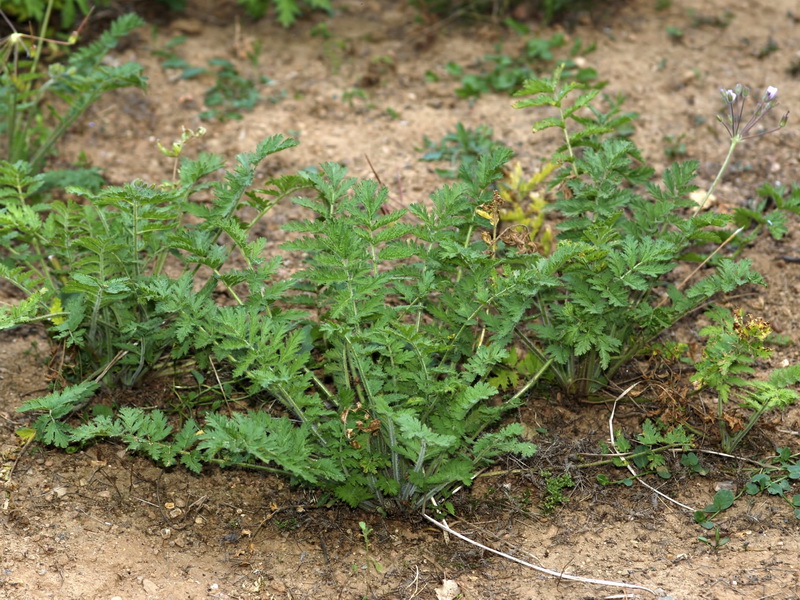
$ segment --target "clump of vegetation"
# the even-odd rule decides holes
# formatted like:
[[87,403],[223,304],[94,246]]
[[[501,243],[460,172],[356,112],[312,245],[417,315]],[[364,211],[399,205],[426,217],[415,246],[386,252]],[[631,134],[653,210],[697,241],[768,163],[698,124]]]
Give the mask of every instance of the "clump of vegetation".
[[480,125],[474,129],[466,127],[460,121],[453,132],[445,135],[438,143],[433,141],[426,135],[423,139],[423,146],[416,150],[425,151],[420,160],[428,162],[448,162],[450,166],[446,168],[436,168],[436,172],[439,176],[452,179],[456,178],[462,166],[467,171],[473,170],[480,157],[495,149],[507,147],[504,143],[493,140],[493,130],[485,125]]
[[[773,370],[767,380],[753,380],[755,360],[766,359],[773,353],[766,343],[772,332],[770,325],[760,318],[744,315],[742,311],[732,314],[728,310],[718,307],[706,313],[714,323],[700,331],[700,335],[708,338],[702,357],[695,365],[697,371],[692,380],[698,390],[711,389],[717,393],[717,415],[722,447],[725,452],[731,452],[737,447],[763,414],[770,410],[784,408],[796,402],[800,395],[789,387],[800,381],[800,365]],[[731,434],[729,422],[732,418],[725,413],[725,406],[732,400],[737,400],[742,408],[750,411],[750,416],[735,434]]]
[[[242,111],[252,110],[260,100],[260,94],[256,82],[249,78],[243,77],[231,62],[225,59],[213,59],[209,61],[210,66],[217,68],[216,81],[212,87],[206,91],[204,100],[207,110],[200,113],[201,119],[208,120],[216,118],[223,121],[228,120],[242,120]],[[268,83],[263,77],[261,83]]]
[[[108,436],[164,465],[181,464],[198,473],[206,463],[271,470],[348,504],[382,511],[419,510],[432,501],[443,501],[501,455],[534,456],[536,445],[521,439],[522,425],[504,420],[534,386],[555,385],[574,397],[592,395],[609,383],[618,370],[684,316],[722,293],[763,281],[747,261],[723,256],[733,217],[702,209],[692,199],[697,162],[674,163],[659,181],[629,138],[632,115],[619,111],[619,102],[599,103],[601,86],[588,84],[575,63],[560,64],[551,77],[540,77],[498,54],[487,76],[461,83],[468,92],[519,88],[517,106],[549,110],[532,129],[556,128],[564,141],[532,178],[508,165],[513,153],[485,128],[463,128],[436,144],[426,138],[427,159],[451,160],[451,182],[432,192],[429,202],[395,211],[387,202],[388,190],[373,181],[358,181],[336,162],[256,183],[256,171],[268,158],[296,146],[294,139],[273,135],[228,166],[221,156],[202,153],[194,160],[181,157],[185,143],[202,132],[189,131],[164,154],[176,161],[173,179],[155,184],[138,180],[99,189],[74,184],[57,200],[46,195],[45,160],[66,127],[105,90],[144,83],[137,64],[110,69],[99,62],[118,38],[140,22],[133,16],[114,24],[108,35],[51,69],[41,87],[36,61],[18,60],[20,36],[7,50],[0,99],[9,138],[7,160],[0,161],[0,276],[21,290],[23,301],[0,311],[0,328],[41,321],[64,356],[57,389],[20,407],[38,413],[31,429],[20,433],[62,448],[77,448]],[[697,367],[696,385],[718,393],[723,447],[734,448],[765,412],[796,400],[786,388],[800,377],[794,368],[777,372],[764,384],[748,379],[754,360],[767,356],[765,323],[712,311],[706,349]],[[117,411],[87,409],[98,389],[126,387],[164,372],[201,381],[212,371],[227,407],[186,395],[180,414],[123,406]],[[282,256],[265,256],[266,239],[253,235],[256,225],[281,201],[290,199],[312,216],[285,226],[294,236],[282,249],[304,256],[304,266],[289,277],[280,277]],[[614,441],[635,465],[665,477],[662,447],[689,448],[685,431],[647,422],[635,449],[622,434]],[[241,77],[230,62],[219,61],[218,83],[205,98],[215,117],[234,118],[259,100],[256,84]],[[758,134],[752,129],[777,103],[777,90],[769,88],[746,123],[742,112],[749,89],[722,90],[731,145],[712,194],[738,142]],[[39,97],[53,89],[73,108],[50,129]],[[734,397],[752,412],[746,427],[732,434],[722,407]],[[571,476],[548,477],[545,511],[564,503]],[[522,61],[549,60],[563,39],[529,41]],[[690,253],[701,254],[708,269],[676,283],[673,271]],[[295,18],[296,1],[275,1],[283,23]],[[547,208],[561,220],[545,237],[541,216]]]
[[615,122],[594,110],[587,119],[583,111],[600,92],[577,82],[562,82],[559,68],[552,78],[530,80],[517,96],[533,96],[517,103],[516,107],[552,107],[556,115],[534,123],[534,132],[551,127],[561,129],[564,142],[552,160],[563,165],[552,181],[561,190],[554,206],[564,218],[559,227],[558,248],[576,251],[576,257],[562,273],[559,284],[545,291],[537,300],[537,309],[518,331],[525,346],[543,362],[552,359],[551,376],[567,392],[584,395],[603,387],[620,367],[644,349],[655,337],[719,292],[730,291],[744,284],[763,282],[746,261],[718,260],[715,272],[685,288],[688,281],[677,285],[664,280],[689,248],[717,239],[717,229],[726,225],[731,218],[711,212],[686,212],[696,204],[688,198],[697,166],[695,162],[676,163],[664,172],[662,187],[651,183],[652,173],[631,141],[614,137],[601,139],[615,128]]
[[569,501],[569,497],[565,494],[564,490],[575,486],[572,476],[567,472],[557,476],[553,476],[551,472],[547,471],[540,473],[545,480],[546,491],[542,503],[542,510],[544,514],[551,514],[559,507],[565,504]]
[[[215,198],[210,209],[199,209],[190,196],[210,186],[200,181],[221,166],[218,156],[183,162],[176,182],[155,187],[139,182],[94,194],[75,188],[86,204],[57,204],[39,215],[27,206],[28,193],[38,184],[22,164],[1,164],[8,178],[26,181],[18,196],[6,195],[2,234],[24,230],[15,240],[16,266],[1,273],[29,295],[28,301],[5,316],[4,326],[32,319],[51,320],[53,337],[73,353],[75,386],[25,404],[24,410],[45,410],[35,425],[44,442],[66,447],[109,435],[165,464],[181,463],[196,471],[204,463],[262,465],[323,489],[351,504],[390,510],[397,507],[420,508],[429,498],[447,495],[456,485],[468,485],[477,469],[506,451],[531,456],[536,447],[518,440],[519,424],[490,431],[505,412],[522,401],[517,397],[497,406],[488,402],[498,391],[486,381],[491,368],[504,358],[513,327],[560,258],[511,271],[502,265],[520,263],[514,252],[487,254],[471,234],[482,226],[470,198],[486,198],[509,153],[500,149],[482,158],[470,178],[434,194],[432,207],[411,206],[421,225],[413,227],[399,223],[405,211],[385,212],[386,191],[369,182],[357,182],[335,163],[324,164],[318,171],[281,177],[250,193],[256,166],[270,154],[290,148],[295,142],[277,136],[262,143],[254,154],[242,155],[224,182],[210,185]],[[265,394],[280,401],[285,414],[260,411],[227,415],[208,413],[201,424],[190,418],[175,432],[165,414],[124,407],[116,418],[103,414],[76,428],[60,420],[89,398],[101,381],[131,386],[147,372],[177,361],[200,371],[213,364],[228,368],[233,381],[250,395]],[[295,200],[318,215],[315,220],[291,225],[301,237],[285,247],[307,253],[310,264],[289,281],[273,280],[280,261],[262,257],[263,239],[248,241],[247,232],[259,219],[243,223],[235,217],[238,206],[248,204],[262,216],[280,199],[308,187],[315,197]],[[184,274],[169,278],[162,269],[168,254],[182,258]],[[221,284],[235,305],[219,305],[211,294]],[[245,269],[223,267],[234,251],[243,255]],[[180,224],[189,210],[201,221],[196,227]],[[50,259],[27,249],[40,247],[46,236]],[[196,291],[195,278],[202,268],[209,280]],[[476,345],[472,332],[477,325],[484,333]],[[56,265],[73,265],[68,278]]]
[[429,21],[435,17],[441,18],[446,16],[457,15],[464,17],[484,18],[488,15],[498,18],[505,17],[507,22],[510,18],[506,16],[515,8],[523,3],[538,11],[545,23],[549,23],[555,18],[587,6],[589,4],[584,0],[541,0],[537,1],[523,0],[507,0],[501,4],[494,0],[479,0],[466,3],[460,0],[410,0],[412,5],[419,10]]
[[[8,37],[0,47],[0,130],[5,141],[2,152],[8,162],[27,161],[33,173],[39,173],[58,142],[70,126],[78,120],[84,112],[104,94],[113,90],[128,87],[146,88],[141,65],[133,62],[115,66],[103,65],[103,58],[118,44],[119,40],[144,23],[137,15],[129,14],[119,18],[94,42],[72,53],[64,63],[53,63],[44,71],[40,67],[42,38],[15,33]],[[50,102],[63,103],[63,109],[57,111]],[[74,43],[78,36],[73,36],[68,43]],[[48,24],[44,21],[43,32]]]
[[[107,5],[109,0],[100,0],[100,2],[90,2],[86,0],[5,0],[2,9],[11,17],[21,22],[30,21],[45,25],[43,31],[47,29],[47,24],[53,11],[60,13],[61,29],[67,29],[74,24],[79,15],[88,15],[94,4]],[[263,18],[269,11],[274,11],[275,18],[283,27],[291,27],[306,9],[332,11],[332,0],[236,0],[252,18]],[[186,0],[161,0],[170,10],[183,11],[186,7]]]
[[[526,80],[538,77],[535,67],[550,69],[555,60],[554,51],[564,46],[566,42],[564,35],[559,33],[547,39],[533,37],[527,42],[518,57],[511,57],[503,53],[499,44],[495,54],[487,55],[476,65],[467,67],[451,62],[446,65],[447,73],[461,81],[461,87],[456,90],[456,94],[462,98],[477,97],[483,94],[493,92],[503,92],[510,93],[519,89]],[[560,62],[562,75],[586,83],[595,80],[598,74],[593,68],[580,65],[576,58],[594,51],[594,46],[584,47],[579,39],[576,39],[568,53],[568,58]]]

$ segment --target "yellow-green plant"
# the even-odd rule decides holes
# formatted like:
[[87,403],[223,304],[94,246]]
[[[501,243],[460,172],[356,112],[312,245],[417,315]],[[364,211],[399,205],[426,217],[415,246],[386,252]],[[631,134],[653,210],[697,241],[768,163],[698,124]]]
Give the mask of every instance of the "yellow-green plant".
[[554,232],[552,228],[545,224],[545,210],[547,206],[547,191],[545,183],[548,177],[556,167],[556,163],[546,162],[539,171],[528,177],[523,173],[522,164],[516,160],[505,172],[505,176],[499,186],[499,193],[504,202],[500,212],[501,220],[508,223],[512,226],[522,226],[532,242],[537,243],[539,251],[547,255],[553,250],[554,238]]

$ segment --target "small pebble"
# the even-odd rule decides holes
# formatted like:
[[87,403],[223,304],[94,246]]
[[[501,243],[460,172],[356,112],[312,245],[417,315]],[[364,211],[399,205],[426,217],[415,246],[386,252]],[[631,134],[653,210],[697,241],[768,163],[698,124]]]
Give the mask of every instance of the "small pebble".
[[146,593],[151,594],[156,594],[159,590],[158,586],[153,582],[146,578],[142,580],[142,586]]

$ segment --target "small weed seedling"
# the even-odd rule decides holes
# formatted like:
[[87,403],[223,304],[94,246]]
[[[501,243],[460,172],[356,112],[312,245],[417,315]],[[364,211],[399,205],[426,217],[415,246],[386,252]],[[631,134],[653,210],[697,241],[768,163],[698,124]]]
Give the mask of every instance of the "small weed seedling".
[[778,448],[776,457],[772,461],[775,466],[771,469],[763,469],[751,477],[743,490],[749,495],[756,495],[763,492],[781,497],[790,505],[796,518],[800,520],[800,494],[791,494],[794,485],[800,482],[800,456],[787,448]]
[[474,129],[466,127],[460,122],[456,124],[455,131],[445,135],[437,144],[425,135],[423,139],[423,146],[416,150],[425,152],[420,160],[428,162],[449,162],[451,166],[447,168],[437,168],[436,172],[440,177],[456,179],[461,168],[471,171],[477,163],[480,157],[496,149],[508,147],[501,142],[493,140],[493,130],[487,126],[481,125]]
[[564,489],[573,488],[575,484],[570,474],[565,472],[558,476],[554,476],[549,472],[545,471],[540,474],[545,480],[546,490],[545,495],[542,501],[542,510],[544,514],[551,514],[559,507],[565,504],[569,501],[569,497],[564,494]]
[[[615,431],[614,445],[617,452],[611,452],[607,444],[601,442],[601,453],[614,455],[610,459],[580,466],[584,468],[610,462],[615,466],[621,468],[631,465],[637,468],[636,477],[654,473],[664,479],[669,479],[672,475],[664,456],[666,452],[677,450],[685,452],[691,447],[693,437],[686,432],[682,426],[668,428],[661,423],[655,423],[648,419],[643,423],[642,432],[635,437],[635,445],[625,435],[621,428]],[[630,476],[618,481],[612,481],[606,474],[597,474],[597,481],[602,485],[617,483],[629,486],[634,483]],[[691,472],[699,474],[703,472],[696,455],[692,454],[693,458],[688,459],[684,464]]]
[[[793,485],[800,480],[800,455],[794,454],[787,448],[778,448],[776,456],[772,459],[773,467],[765,467],[758,470],[748,481],[738,495],[727,489],[721,489],[715,495],[711,504],[695,513],[694,521],[707,530],[718,529],[713,519],[733,505],[743,495],[753,496],[763,493],[783,498],[792,510],[794,517],[800,520],[800,494],[792,494]],[[716,544],[718,532],[710,545],[720,546],[724,544]],[[700,538],[701,542],[709,543],[707,539]]]
[[676,43],[682,41],[684,36],[683,30],[678,27],[674,26],[666,26],[665,31],[667,35],[672,41]]
[[714,553],[718,551],[731,540],[729,537],[722,537],[719,526],[714,526],[714,536],[710,538],[706,536],[698,536],[698,541],[706,544],[713,549]]
[[[456,90],[457,95],[463,98],[476,97],[486,93],[497,92],[510,93],[518,89],[526,80],[537,76],[534,67],[552,64],[555,59],[553,51],[564,46],[566,38],[561,34],[556,34],[549,39],[533,38],[528,41],[519,56],[514,58],[502,53],[499,44],[495,54],[485,56],[477,64],[478,73],[473,73],[473,68],[467,68],[452,62],[445,65],[448,74],[460,80],[462,86]],[[580,67],[574,59],[579,56],[587,54],[594,50],[594,46],[584,47],[578,38],[569,52],[569,58],[561,63],[564,77],[587,83],[595,79],[598,75],[594,69],[587,67]]]
[[694,518],[695,522],[705,529],[710,530],[716,527],[715,523],[711,520],[727,509],[733,506],[736,497],[733,491],[726,489],[720,489],[714,496],[711,504],[700,510],[695,512]]
[[360,521],[359,526],[364,543],[365,553],[369,562],[378,574],[383,573],[384,569],[382,565],[377,560],[373,558],[370,552],[369,537],[373,532],[373,529],[368,526],[364,521]]
[[270,6],[274,7],[277,20],[283,27],[290,27],[302,13],[304,6],[314,9],[326,11],[330,13],[332,10],[331,0],[237,0],[253,18],[260,18],[264,16]]
[[707,15],[699,13],[691,8],[688,12],[691,22],[691,26],[696,28],[701,27],[714,27],[722,29],[726,29],[732,22],[735,15],[730,11],[726,10],[720,15]]
[[173,183],[176,182],[176,178],[179,164],[179,160],[185,145],[189,140],[204,136],[206,132],[206,128],[200,127],[195,131],[187,129],[183,126],[181,138],[173,143],[170,148],[166,148],[161,144],[160,140],[157,140],[157,147],[164,156],[176,159],[173,166]]
[[153,51],[153,55],[162,59],[161,66],[164,69],[176,70],[180,72],[179,79],[191,79],[200,76],[208,71],[206,68],[193,66],[187,61],[176,53],[175,49],[187,40],[186,36],[179,36],[170,40],[165,44],[163,49]]
[[667,157],[671,159],[676,159],[685,156],[687,153],[686,145],[684,141],[685,135],[683,134],[677,136],[673,136],[669,135],[662,138],[664,145],[664,152]]
[[770,36],[767,41],[759,50],[756,55],[759,60],[762,60],[768,57],[779,49],[779,46],[775,40]]
[[[259,86],[254,80],[242,76],[232,63],[226,59],[210,59],[209,65],[217,68],[215,85],[206,91],[204,100],[207,110],[200,113],[200,118],[205,120],[218,119],[223,121],[228,120],[242,120],[242,112],[251,110],[261,101]],[[262,76],[259,82],[261,84],[269,84],[271,80]]]
[[367,92],[363,89],[358,87],[354,87],[342,93],[342,102],[346,103],[351,109],[362,110],[367,112],[373,109],[375,105],[370,102]]
[[739,243],[742,248],[751,243],[756,239],[764,228],[772,238],[779,241],[788,233],[789,229],[788,219],[790,214],[800,215],[800,186],[795,184],[790,187],[779,184],[766,183],[757,190],[757,198],[748,206],[737,206],[734,210],[734,225],[745,230],[739,237]]

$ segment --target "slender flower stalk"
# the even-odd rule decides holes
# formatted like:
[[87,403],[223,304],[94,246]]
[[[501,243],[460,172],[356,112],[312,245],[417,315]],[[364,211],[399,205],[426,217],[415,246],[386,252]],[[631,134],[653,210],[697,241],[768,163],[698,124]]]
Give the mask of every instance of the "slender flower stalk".
[[762,136],[780,129],[785,126],[788,120],[788,111],[782,116],[777,126],[769,129],[753,131],[756,125],[779,103],[777,99],[778,89],[769,85],[760,100],[758,100],[752,114],[745,123],[744,118],[744,107],[750,94],[750,87],[738,84],[732,89],[721,88],[720,92],[726,107],[724,114],[718,115],[717,119],[722,123],[731,139],[730,147],[723,163],[715,179],[697,210],[702,210],[727,168],[736,147],[743,140]]

